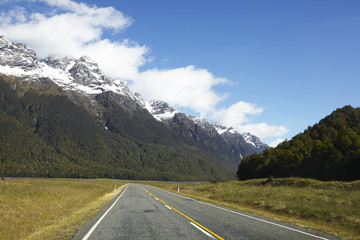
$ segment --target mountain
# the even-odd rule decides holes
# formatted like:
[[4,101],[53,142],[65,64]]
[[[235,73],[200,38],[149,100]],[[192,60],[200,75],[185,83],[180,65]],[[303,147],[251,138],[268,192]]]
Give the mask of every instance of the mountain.
[[[192,123],[205,131],[207,136],[214,137],[220,135],[223,139],[229,146],[231,152],[238,156],[240,160],[244,157],[251,155],[255,153],[259,153],[263,152],[267,148],[269,148],[269,146],[261,141],[259,138],[249,133],[243,133],[241,134],[234,129],[223,126],[215,122],[210,123],[205,119],[197,117],[187,115],[178,111],[171,107],[168,103],[161,101],[156,100],[152,100],[148,101],[143,99],[139,93],[135,93],[136,97],[143,107],[144,107],[153,115],[155,119],[165,122],[176,122],[176,119],[185,118]],[[191,133],[187,136],[194,137]],[[173,126],[172,123],[168,125]],[[182,117],[178,116],[182,115]],[[218,134],[214,133],[217,132]]]
[[230,128],[217,124],[219,123],[213,122],[212,124],[217,131],[224,139],[226,141],[232,146],[233,151],[237,150],[241,158],[249,156],[255,153],[262,153],[265,149],[269,148],[269,146],[261,141],[259,138],[249,133],[243,133],[241,134],[231,127]]
[[346,106],[336,110],[318,123],[292,138],[290,141],[286,141],[280,144],[276,148],[270,149],[266,149],[263,154],[256,154],[244,159],[239,166],[237,174],[239,179],[259,178],[271,176],[276,177],[298,177],[313,178],[323,180],[343,180],[348,181],[360,179],[360,108],[354,108],[351,106]]
[[2,141],[0,144],[1,172],[8,176],[88,177],[110,177],[134,179],[201,180],[220,180],[229,179],[235,176],[236,168],[243,156],[259,151],[250,144],[246,143],[252,149],[241,152],[235,145],[233,146],[206,121],[185,114],[175,110],[163,101],[150,101],[142,99],[140,94],[132,94],[126,83],[106,76],[95,62],[86,57],[76,58],[53,56],[39,60],[34,51],[23,44],[12,43],[4,37],[0,37],[0,81],[2,86],[0,104]]
[[74,91],[86,94],[98,94],[107,91],[111,91],[118,94],[127,96],[134,99],[134,97],[128,88],[126,83],[106,76],[99,67],[97,63],[95,63],[87,57],[81,57],[80,59],[55,57],[49,57],[42,60],[38,60],[35,52],[24,44],[18,43],[15,44],[11,42],[2,35],[0,38],[0,72],[10,76],[25,77],[30,81],[39,78],[48,78],[65,90]]
[[269,146],[261,142],[259,138],[249,133],[241,134],[232,128],[228,128],[215,122],[209,123],[206,119],[187,115],[176,110],[170,106],[167,102],[151,100],[149,101],[143,99],[140,94],[136,93],[135,95],[145,108],[153,115],[155,119],[164,123],[177,135],[182,136],[188,144],[202,148],[221,159],[221,155],[230,155],[234,163],[239,163],[242,159],[255,153],[260,153]]

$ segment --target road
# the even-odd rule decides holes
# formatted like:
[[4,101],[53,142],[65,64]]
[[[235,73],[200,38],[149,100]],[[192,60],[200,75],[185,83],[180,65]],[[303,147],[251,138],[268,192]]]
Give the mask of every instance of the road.
[[158,240],[179,239],[283,239],[310,239],[314,240],[321,239],[338,239],[317,232],[270,220],[265,218],[236,211],[200,201],[169,192],[153,187],[134,184],[129,184],[117,199],[75,234],[72,240],[143,239],[154,239]]

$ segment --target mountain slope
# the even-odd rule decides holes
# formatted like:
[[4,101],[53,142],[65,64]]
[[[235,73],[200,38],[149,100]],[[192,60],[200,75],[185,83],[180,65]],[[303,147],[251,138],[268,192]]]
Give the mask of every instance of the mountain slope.
[[238,169],[238,178],[243,179],[256,178],[272,176],[277,177],[288,177],[293,176],[313,178],[323,180],[353,180],[360,179],[360,108],[354,108],[350,106],[346,106],[338,109],[318,123],[292,138],[290,141],[285,141],[275,148],[265,150],[263,154],[255,155],[249,157],[243,160]]
[[[106,177],[131,179],[194,180],[224,180],[234,177],[234,165],[230,171],[217,162],[215,157],[200,149],[186,144],[175,137],[165,125],[155,120],[150,113],[139,105],[125,83],[106,77],[95,63],[86,58],[75,59],[65,58],[50,58],[39,61],[36,57],[36,53],[22,44],[14,44],[1,36],[0,41],[0,71],[16,77],[12,78],[1,75],[1,94],[0,105],[2,120],[1,130],[3,140],[0,145],[1,171],[6,176],[83,177]],[[35,148],[30,142],[36,142]]]
[[[128,178],[148,178],[191,179],[227,179],[235,176],[237,166],[243,157],[259,151],[257,146],[245,140],[242,135],[236,132],[232,135],[219,133],[215,127],[204,119],[189,116],[174,109],[163,101],[148,101],[141,98],[140,94],[133,94],[124,82],[106,76],[95,62],[85,56],[78,59],[67,57],[50,57],[38,60],[34,51],[23,44],[15,44],[0,36],[0,73],[6,74],[2,76],[4,88],[2,92],[3,100],[3,116],[10,121],[15,117],[19,131],[15,130],[17,137],[29,139],[30,135],[20,136],[22,131],[33,132],[34,136],[63,158],[83,169],[75,176],[104,176]],[[3,96],[12,96],[10,101],[5,101]],[[26,161],[38,161],[35,157]],[[12,106],[16,112],[5,106]],[[64,175],[70,176],[65,170]],[[26,144],[20,148],[27,148]],[[6,128],[6,123],[1,127]],[[37,171],[38,175],[44,174]]]
[[269,145],[268,145],[263,142],[257,137],[248,132],[244,133],[241,134],[241,135],[247,143],[251,144],[252,145],[256,148],[256,152],[258,153],[262,153],[265,149],[269,148]]
[[232,128],[228,128],[220,125],[215,122],[210,123],[205,119],[187,115],[176,110],[163,101],[147,101],[141,98],[140,94],[135,94],[138,101],[142,103],[142,106],[148,110],[154,117],[154,118],[167,124],[173,132],[182,137],[190,144],[194,144],[202,147],[207,150],[213,150],[217,152],[222,151],[227,152],[226,154],[231,156],[235,162],[240,162],[242,158],[256,153],[260,153],[269,146],[261,142],[259,138],[249,133],[241,134]]
[[223,138],[231,147],[231,151],[240,156],[241,160],[242,159],[255,153],[262,153],[265,149],[270,147],[268,145],[260,141],[260,139],[255,136],[250,134],[251,133],[245,133],[241,134],[234,129],[230,127],[230,129],[215,122],[211,124]]
[[[128,179],[188,180],[209,180],[213,179],[224,180],[230,178],[230,173],[217,164],[208,156],[195,148],[185,145],[179,147],[148,143],[124,137],[105,129],[103,123],[92,116],[89,112],[73,103],[66,95],[64,91],[50,81],[45,79],[31,82],[11,78],[0,75],[1,90],[0,94],[1,138],[0,150],[2,174],[6,176],[53,177],[104,177]],[[52,89],[45,91],[40,89]]]

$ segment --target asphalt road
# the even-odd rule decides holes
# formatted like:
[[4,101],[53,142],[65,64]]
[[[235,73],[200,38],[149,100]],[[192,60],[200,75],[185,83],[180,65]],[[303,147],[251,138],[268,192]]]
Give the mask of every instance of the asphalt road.
[[129,184],[117,199],[89,222],[74,235],[73,240],[80,240],[135,239],[215,239],[297,239],[310,239],[314,240],[319,239],[338,239],[317,232],[274,221],[261,217],[240,212],[210,204],[152,187],[133,184]]

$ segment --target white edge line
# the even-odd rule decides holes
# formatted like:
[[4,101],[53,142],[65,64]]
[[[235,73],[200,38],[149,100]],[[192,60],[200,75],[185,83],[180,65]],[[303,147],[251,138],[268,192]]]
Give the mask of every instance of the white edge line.
[[192,222],[189,223],[205,234],[209,237],[213,239],[215,239],[214,236],[213,236],[209,233],[195,224]]
[[171,210],[171,208],[167,205],[165,205],[167,208]]
[[299,230],[289,227],[285,226],[272,222],[258,218],[251,216],[238,212],[234,211],[221,207],[208,203],[204,202],[191,198],[170,192],[162,189],[151,186],[152,187],[169,193],[174,195],[184,197],[182,198],[190,199],[196,202],[206,205],[216,208],[226,211],[249,218],[259,221],[274,225],[279,227],[283,228],[300,233],[313,237],[324,240],[329,240],[329,239],[315,235]]
[[127,185],[121,194],[116,200],[110,207],[102,216],[93,226],[89,231],[82,239],[83,240],[87,240],[90,236],[92,233],[100,223],[103,219],[114,206],[120,198],[121,198],[128,186]]

